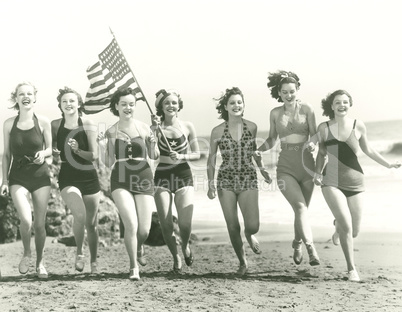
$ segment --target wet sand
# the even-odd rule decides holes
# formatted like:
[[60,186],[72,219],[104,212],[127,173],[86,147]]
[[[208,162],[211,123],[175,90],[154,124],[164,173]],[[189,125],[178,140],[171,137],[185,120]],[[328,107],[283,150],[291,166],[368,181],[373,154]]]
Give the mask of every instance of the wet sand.
[[[362,282],[353,283],[346,280],[346,266],[340,246],[335,246],[330,242],[331,228],[313,228],[317,250],[321,258],[321,266],[309,267],[307,254],[304,248],[305,259],[299,267],[293,263],[291,246],[292,226],[263,224],[258,235],[263,252],[260,256],[254,254],[245,242],[249,268],[248,274],[239,278],[233,273],[237,270],[238,262],[230,243],[225,227],[222,223],[194,222],[194,232],[199,240],[191,246],[196,257],[192,267],[186,267],[183,260],[183,270],[179,275],[171,272],[173,264],[166,246],[158,247],[146,247],[148,264],[140,269],[141,280],[137,282],[128,281],[128,259],[124,245],[120,242],[112,246],[100,247],[98,260],[100,273],[94,276],[89,274],[89,262],[81,274],[74,270],[75,248],[52,242],[54,238],[48,237],[46,243],[45,262],[49,275],[49,280],[39,280],[35,275],[33,266],[27,275],[19,275],[18,264],[22,251],[22,242],[0,245],[0,261],[2,276],[0,283],[0,311],[7,311],[371,311],[402,311],[402,233],[362,232],[355,242],[355,252],[356,262]],[[84,253],[89,256],[87,248]]]

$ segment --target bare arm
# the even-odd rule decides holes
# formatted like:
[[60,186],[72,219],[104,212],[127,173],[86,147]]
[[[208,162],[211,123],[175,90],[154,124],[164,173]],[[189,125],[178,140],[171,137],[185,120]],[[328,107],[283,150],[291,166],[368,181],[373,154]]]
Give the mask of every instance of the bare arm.
[[319,149],[316,160],[315,172],[314,179],[314,183],[317,185],[322,185],[322,172],[325,164],[327,160],[327,151],[326,147],[324,143],[325,134],[325,130],[326,128],[325,123],[322,123],[318,128],[318,137],[321,139],[318,141],[319,145]]
[[38,121],[42,130],[43,135],[44,139],[45,145],[43,150],[39,151],[35,154],[35,158],[32,163],[38,164],[42,164],[45,160],[47,157],[51,157],[52,155],[52,139],[51,126],[50,121],[46,118],[42,116],[36,116],[38,117]]
[[208,194],[207,194],[210,199],[212,199],[216,197],[216,187],[214,177],[215,179],[215,173],[216,161],[218,146],[218,142],[220,135],[219,126],[217,126],[212,130],[210,139],[209,154],[207,162],[207,166],[208,188]]
[[72,148],[74,153],[78,155],[80,157],[91,162],[97,159],[98,157],[97,147],[96,142],[97,128],[95,124],[90,120],[83,120],[83,124],[84,130],[86,133],[88,140],[88,151],[83,150],[79,148],[78,144],[73,146],[71,145]]
[[275,115],[276,117],[275,109],[272,109],[270,113],[270,126],[269,135],[265,142],[257,149],[258,151],[263,152],[268,150],[275,146],[276,141],[278,136],[278,134],[276,130],[276,120]]
[[11,163],[10,139],[10,133],[13,121],[13,119],[9,119],[4,122],[3,129],[3,134],[4,146],[2,162],[2,176],[3,174],[1,189],[0,191],[1,195],[6,195],[8,192],[8,179],[9,171]]
[[114,132],[115,130],[114,126],[111,127],[111,128],[107,130],[105,136],[102,132],[98,135],[97,140],[99,147],[99,152],[100,160],[108,167],[112,167],[115,162],[114,146],[115,142],[115,136],[110,132]]
[[309,138],[308,148],[310,151],[314,151],[315,150],[315,146],[319,141],[319,139],[317,133],[317,128],[315,114],[313,108],[309,105],[305,105],[305,108],[306,106],[308,112],[307,115],[307,119],[309,128],[310,140]]
[[[257,166],[260,170],[261,175],[263,176],[266,182],[270,184],[272,181],[267,170],[264,165],[263,158],[261,154],[262,153],[255,153],[254,151],[253,156],[254,160]],[[257,125],[253,124],[252,123],[249,127],[250,130],[253,136],[253,143],[252,141],[253,147],[253,151],[257,150],[256,149],[256,144],[255,140],[257,133]]]
[[53,149],[57,149],[57,133],[59,129],[61,123],[61,119],[56,119],[58,120],[53,120],[51,123],[52,142]]
[[317,144],[319,140],[318,141],[317,132],[317,128],[315,114],[313,108],[310,106],[306,106],[308,107],[308,111],[307,118],[309,128],[310,140],[312,142],[315,144]]
[[200,157],[200,152],[199,145],[194,125],[190,122],[189,123],[188,121],[186,126],[189,132],[188,139],[190,147],[190,152],[187,154],[182,154],[178,158],[183,157],[183,159],[188,160],[198,160]]
[[145,140],[146,145],[148,153],[148,157],[151,159],[155,160],[159,158],[160,153],[155,136],[152,130],[145,124],[144,123],[144,127],[147,132],[147,136]]
[[359,142],[360,147],[365,154],[378,163],[388,168],[398,168],[402,165],[399,162],[393,163],[388,162],[384,157],[373,148],[371,146],[367,137],[367,132],[366,127],[363,122],[359,121],[357,121],[357,128],[361,135]]

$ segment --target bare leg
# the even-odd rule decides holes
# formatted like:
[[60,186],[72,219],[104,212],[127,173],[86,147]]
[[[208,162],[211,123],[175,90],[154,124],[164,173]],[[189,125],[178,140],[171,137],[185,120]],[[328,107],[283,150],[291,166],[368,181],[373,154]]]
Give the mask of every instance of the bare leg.
[[176,191],[175,196],[175,204],[178,215],[178,221],[182,243],[182,250],[184,257],[188,258],[191,254],[191,251],[189,247],[189,243],[192,227],[193,207],[194,209],[193,201],[194,187],[188,186]]
[[307,202],[305,197],[304,192],[306,193],[309,188],[308,185],[300,186],[298,182],[292,177],[288,175],[285,175],[280,177],[284,182],[285,187],[281,191],[294,210],[295,216],[294,226],[295,228],[295,240],[299,240],[302,239],[304,243],[310,244],[313,242],[313,238],[308,216],[307,204],[311,198],[311,193],[310,198]]
[[348,204],[350,211],[352,219],[352,229],[353,227],[352,234],[353,238],[356,238],[360,232],[360,229],[362,217],[362,211],[364,204],[364,197],[363,193],[360,193],[353,196],[347,198]]
[[173,229],[172,206],[172,195],[170,191],[164,188],[157,187],[154,197],[157,210],[161,226],[163,237],[173,257],[174,265],[174,269],[181,269],[181,260],[177,250],[177,246],[176,239]]
[[77,255],[83,255],[83,245],[85,230],[86,211],[84,202],[83,201],[81,193],[79,189],[73,186],[69,186],[62,189],[61,194],[63,200],[71,211],[74,219],[73,222],[73,232],[77,247]]
[[32,193],[32,199],[34,211],[34,221],[35,235],[36,255],[37,253],[36,268],[38,268],[42,263],[43,253],[46,239],[46,235],[45,224],[47,208],[50,195],[50,186],[46,186],[37,190]]
[[339,189],[332,187],[323,187],[322,190],[324,197],[336,220],[336,226],[340,241],[347,265],[348,272],[355,269],[353,249],[354,247],[353,237],[358,234],[358,231],[360,227],[362,205],[361,194],[358,194],[347,199]]
[[218,195],[225,219],[231,242],[237,256],[240,262],[240,265],[247,265],[247,263],[244,249],[240,231],[240,226],[238,218],[237,203],[237,196],[234,192],[222,190],[218,191]]
[[[313,182],[311,181],[313,180],[309,180],[299,185],[301,186],[301,190],[304,197],[307,208],[308,208],[311,201],[312,196],[314,188],[315,187]],[[299,240],[301,239],[301,235],[295,228],[295,240]]]
[[137,251],[141,249],[145,241],[148,237],[151,225],[152,219],[152,211],[155,211],[155,203],[153,195],[135,194],[134,197],[135,206],[137,213],[138,224],[137,235]]
[[87,232],[88,243],[90,252],[91,258],[90,262],[93,263],[97,261],[98,239],[98,230],[97,226],[98,224],[98,220],[97,216],[98,212],[100,193],[99,192],[95,194],[85,195],[84,194],[83,198],[85,205],[86,214],[85,225]]
[[12,185],[10,188],[10,192],[12,199],[17,211],[20,221],[20,225],[19,227],[22,240],[24,251],[23,257],[31,257],[31,247],[30,245],[31,241],[32,213],[29,198],[30,193],[27,189],[19,185]]
[[124,189],[117,189],[112,192],[112,196],[115,203],[119,211],[119,213],[124,224],[125,230],[124,240],[130,263],[130,269],[139,268],[136,260],[137,244],[137,231],[138,227],[137,210],[136,212],[133,196],[131,193]]
[[259,230],[260,223],[259,220],[258,190],[249,190],[241,192],[238,196],[238,200],[240,209],[242,213],[244,222],[244,230],[245,236],[250,246],[255,253],[260,253],[259,245],[258,241],[254,236]]

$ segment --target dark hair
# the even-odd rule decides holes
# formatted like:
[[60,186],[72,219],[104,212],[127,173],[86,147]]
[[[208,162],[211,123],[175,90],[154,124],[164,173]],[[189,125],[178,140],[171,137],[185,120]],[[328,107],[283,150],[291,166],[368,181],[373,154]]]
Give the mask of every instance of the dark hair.
[[226,89],[225,94],[223,95],[219,98],[214,100],[218,101],[216,108],[217,109],[219,114],[220,114],[219,118],[228,121],[228,112],[225,107],[228,103],[230,97],[234,95],[240,95],[242,98],[244,104],[244,97],[242,92],[238,87],[234,87],[230,89]]
[[13,92],[11,92],[11,95],[10,100],[14,105],[9,108],[12,108],[19,111],[19,107],[17,101],[17,94],[19,87],[26,85],[26,86],[30,86],[34,89],[35,103],[36,101],[37,88],[30,82],[26,81],[19,83],[15,88]]
[[78,108],[78,112],[79,116],[82,116],[83,106],[83,101],[81,95],[76,91],[70,88],[65,86],[64,89],[59,89],[59,93],[57,97],[58,105],[58,106],[64,118],[64,113],[62,110],[61,105],[61,101],[62,97],[66,94],[72,93],[76,95],[77,97],[79,107]]
[[269,73],[267,87],[270,89],[272,97],[278,100],[278,102],[283,102],[279,94],[283,84],[292,83],[296,84],[296,89],[298,90],[300,86],[299,77],[295,74],[296,73],[280,70],[274,73]]
[[115,116],[119,116],[118,110],[116,108],[116,103],[117,105],[119,101],[122,96],[131,95],[133,95],[135,100],[136,100],[135,93],[133,89],[131,88],[123,88],[125,89],[120,89],[115,92],[111,98],[110,105],[110,110]]
[[163,111],[163,102],[168,96],[173,95],[177,96],[178,100],[179,109],[177,110],[179,111],[184,108],[183,107],[183,101],[181,98],[180,94],[175,90],[170,90],[160,89],[156,94],[156,102],[155,100],[156,114],[157,116],[161,116],[161,121],[164,121],[165,117],[165,115]]
[[323,116],[326,116],[330,118],[330,119],[334,119],[335,115],[332,106],[334,100],[337,95],[347,95],[349,99],[350,105],[351,106],[353,105],[353,101],[351,96],[347,91],[340,89],[328,94],[326,98],[322,99],[321,104],[321,106],[323,110]]

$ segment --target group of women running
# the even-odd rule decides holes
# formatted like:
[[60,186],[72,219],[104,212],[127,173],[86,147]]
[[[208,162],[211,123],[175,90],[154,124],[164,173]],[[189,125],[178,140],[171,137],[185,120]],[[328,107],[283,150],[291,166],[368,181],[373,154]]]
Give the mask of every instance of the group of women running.
[[[20,219],[20,230],[24,251],[19,267],[20,274],[25,274],[30,270],[32,225],[34,226],[36,250],[36,273],[39,278],[47,278],[48,274],[43,261],[43,252],[46,238],[45,221],[50,189],[50,174],[48,164],[52,155],[59,158],[60,168],[58,183],[62,198],[74,216],[73,231],[77,245],[75,269],[82,273],[86,263],[83,251],[84,236],[86,230],[90,256],[90,272],[97,274],[97,248],[98,244],[97,217],[100,195],[100,187],[96,169],[93,163],[98,157],[106,166],[112,167],[110,179],[111,193],[125,228],[124,241],[130,262],[129,279],[140,280],[139,265],[147,265],[144,244],[150,231],[153,209],[157,210],[164,239],[173,257],[173,272],[181,272],[182,266],[179,244],[187,267],[193,265],[194,255],[189,243],[192,227],[194,185],[190,162],[200,158],[200,151],[194,126],[191,122],[179,120],[178,113],[183,107],[181,96],[176,90],[161,90],[156,93],[156,115],[152,117],[151,126],[134,118],[136,103],[134,90],[127,88],[116,91],[111,98],[110,110],[119,120],[104,133],[99,133],[96,125],[87,118],[82,118],[83,100],[77,92],[69,88],[60,89],[57,98],[62,118],[51,121],[34,113],[37,89],[30,83],[24,82],[17,85],[11,97],[17,116],[7,119],[4,124],[3,178],[0,193],[10,194]],[[277,165],[276,176],[280,190],[294,211],[293,261],[300,265],[303,260],[303,243],[306,248],[311,266],[320,265],[320,259],[314,245],[308,214],[308,208],[315,184],[321,186],[324,197],[335,218],[335,232],[332,238],[335,245],[341,244],[346,259],[349,281],[360,281],[353,259],[353,238],[359,234],[362,212],[363,172],[357,158],[357,150],[361,150],[378,163],[389,168],[399,168],[400,162],[390,163],[371,147],[367,139],[366,127],[362,121],[349,118],[347,114],[353,103],[350,94],[343,90],[337,90],[322,100],[323,114],[330,119],[317,127],[313,107],[297,98],[300,85],[299,78],[294,72],[278,71],[269,75],[267,85],[273,98],[283,104],[271,110],[269,136],[261,146],[256,146],[257,124],[244,119],[245,105],[243,93],[237,87],[229,89],[216,101],[219,117],[225,121],[212,129],[207,164],[208,196],[211,200],[218,195],[232,245],[240,263],[236,275],[247,274],[248,266],[242,239],[238,211],[239,206],[244,222],[244,235],[252,251],[259,255],[262,251],[255,234],[260,230],[257,167],[266,183],[273,181],[264,165],[262,153],[276,146],[279,137],[281,149]],[[181,245],[173,230],[173,203],[176,207]],[[215,173],[218,148],[222,159],[216,178]],[[154,173],[148,159],[159,160]],[[318,143],[319,149],[315,162],[313,153]],[[34,215],[32,223],[31,201]]]

